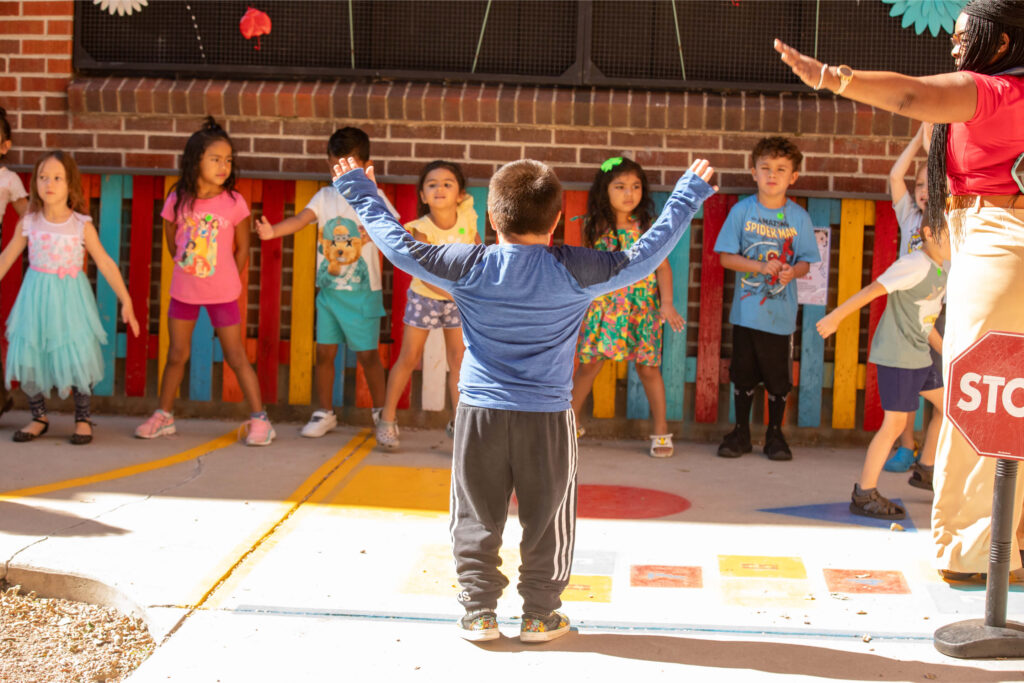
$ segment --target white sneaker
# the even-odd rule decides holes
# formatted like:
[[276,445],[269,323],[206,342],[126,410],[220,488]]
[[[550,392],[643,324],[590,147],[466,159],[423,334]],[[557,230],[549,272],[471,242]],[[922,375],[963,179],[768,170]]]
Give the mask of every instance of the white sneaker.
[[312,415],[308,423],[302,429],[300,433],[303,437],[315,438],[322,437],[337,426],[337,418],[333,411],[316,410]]
[[390,449],[396,449],[400,446],[398,423],[381,420],[376,424],[375,434],[378,445]]

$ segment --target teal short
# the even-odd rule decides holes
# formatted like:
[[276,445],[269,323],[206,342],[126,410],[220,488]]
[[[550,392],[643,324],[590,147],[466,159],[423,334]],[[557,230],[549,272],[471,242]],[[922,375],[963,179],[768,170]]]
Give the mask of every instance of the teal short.
[[366,351],[378,348],[380,329],[380,317],[384,315],[382,291],[354,291],[321,289],[316,296],[316,343],[321,344],[344,344],[353,351]]

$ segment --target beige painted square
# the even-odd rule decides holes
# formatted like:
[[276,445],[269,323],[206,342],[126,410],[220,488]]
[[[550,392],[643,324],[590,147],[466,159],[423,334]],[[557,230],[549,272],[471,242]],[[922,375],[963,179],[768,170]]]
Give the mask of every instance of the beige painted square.
[[603,576],[571,575],[568,584],[561,597],[564,602],[596,602],[607,603],[611,602],[612,577]]
[[[433,544],[421,547],[414,566],[409,573],[405,582],[400,589],[402,593],[423,595],[454,596],[459,590],[451,547],[447,545]],[[518,568],[521,562],[518,547],[503,548],[499,553],[502,563],[499,569],[509,578],[510,586],[514,587],[518,580]]]
[[721,584],[723,597],[725,604],[746,607],[773,607],[809,609],[815,603],[805,600],[811,589],[807,581],[784,579],[766,579],[762,580],[743,578],[741,579],[723,579]]

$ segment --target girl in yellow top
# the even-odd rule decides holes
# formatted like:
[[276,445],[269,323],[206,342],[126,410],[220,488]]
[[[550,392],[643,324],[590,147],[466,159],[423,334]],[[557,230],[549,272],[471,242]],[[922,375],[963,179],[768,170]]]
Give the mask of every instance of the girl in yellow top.
[[[448,382],[453,414],[459,400],[458,381],[464,349],[461,318],[457,306],[446,291],[414,278],[409,288],[403,320],[405,326],[400,353],[388,376],[384,407],[376,427],[376,438],[379,445],[393,449],[399,446],[399,432],[396,419],[397,402],[421,358],[430,329],[443,329],[449,371]],[[437,160],[427,164],[421,172],[418,182],[418,218],[404,226],[419,241],[437,245],[453,243],[480,244],[477,228],[477,218],[472,198],[467,195],[464,175],[458,164]],[[447,431],[451,437],[454,425],[449,421]]]

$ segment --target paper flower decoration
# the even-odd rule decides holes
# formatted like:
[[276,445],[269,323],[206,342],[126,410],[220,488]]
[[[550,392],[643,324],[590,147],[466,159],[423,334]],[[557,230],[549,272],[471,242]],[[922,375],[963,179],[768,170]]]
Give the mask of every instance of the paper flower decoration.
[[264,12],[249,7],[240,21],[240,31],[246,39],[257,38],[256,50],[260,50],[260,45],[259,36],[268,35],[271,31],[271,21],[268,15]]
[[148,5],[148,0],[93,0],[94,5],[99,5],[102,10],[107,11],[112,15],[117,14],[120,16],[131,15],[133,12],[142,10],[141,8]]
[[933,36],[937,37],[941,29],[949,33],[953,32],[957,17],[967,3],[963,0],[882,0],[883,3],[892,5],[890,16],[902,16],[902,28],[907,28],[913,23],[916,34],[922,34],[927,28]]

